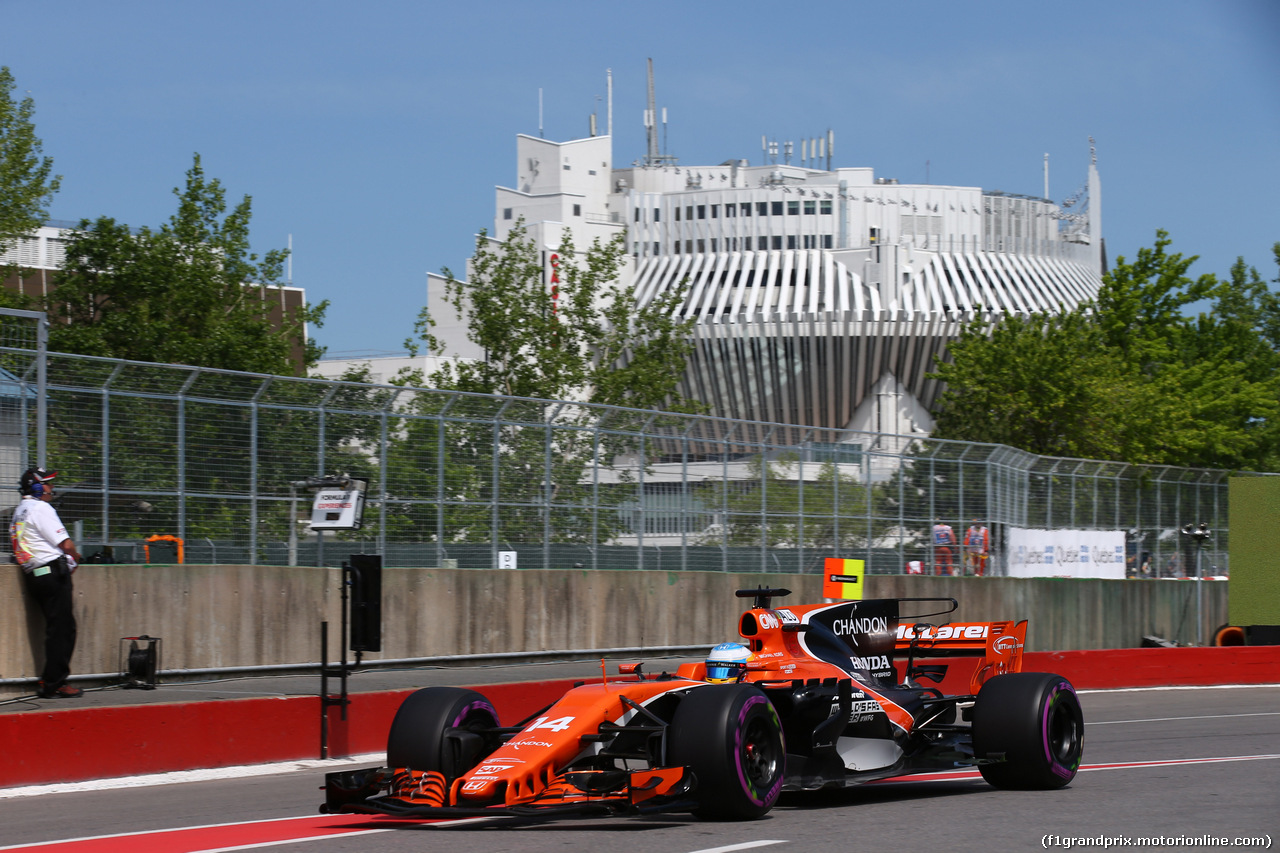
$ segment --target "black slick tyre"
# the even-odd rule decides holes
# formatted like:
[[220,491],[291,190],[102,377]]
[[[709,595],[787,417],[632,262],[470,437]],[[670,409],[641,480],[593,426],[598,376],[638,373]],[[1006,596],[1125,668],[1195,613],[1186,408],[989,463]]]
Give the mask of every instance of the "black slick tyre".
[[475,691],[451,687],[431,687],[418,690],[404,700],[393,719],[388,736],[387,761],[390,767],[440,771],[450,782],[472,768],[498,745],[497,736],[488,732],[498,726],[498,716],[491,703],[481,694]]
[[668,732],[667,759],[669,764],[689,766],[696,780],[693,795],[697,803],[693,813],[701,818],[716,820],[748,820],[763,817],[775,804],[782,788],[785,768],[785,749],[781,724],[772,703],[758,688],[744,684],[699,686],[684,697],[675,712]]
[[1079,769],[1083,748],[1084,721],[1078,698],[1070,682],[1061,676],[1048,673],[1016,673],[994,677],[984,684],[978,694],[973,711],[973,742],[975,757],[979,759],[997,759],[996,763],[978,766],[984,779],[993,786],[1006,789],[1041,790],[1060,788],[1071,782]]

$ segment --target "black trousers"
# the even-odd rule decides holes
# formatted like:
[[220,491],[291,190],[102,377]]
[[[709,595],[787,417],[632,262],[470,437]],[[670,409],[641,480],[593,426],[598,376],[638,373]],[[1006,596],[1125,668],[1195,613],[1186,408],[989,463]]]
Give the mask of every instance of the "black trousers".
[[45,622],[45,656],[41,679],[45,689],[55,689],[65,683],[70,673],[70,661],[76,644],[77,634],[77,625],[73,612],[73,588],[71,574],[55,571],[39,577],[26,573],[26,581],[29,591],[42,610]]

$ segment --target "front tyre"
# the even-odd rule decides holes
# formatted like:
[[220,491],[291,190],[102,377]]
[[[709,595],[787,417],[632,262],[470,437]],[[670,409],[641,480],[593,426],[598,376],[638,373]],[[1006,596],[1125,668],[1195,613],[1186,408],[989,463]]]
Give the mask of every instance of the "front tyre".
[[979,691],[973,711],[973,742],[975,757],[1005,760],[978,766],[987,783],[999,788],[1027,790],[1057,789],[1067,785],[1077,773],[1082,756],[1084,727],[1082,711],[1075,690],[1067,679],[1051,673],[1014,673],[995,677],[986,682]]
[[405,699],[395,715],[388,735],[387,760],[389,767],[424,771],[438,771],[451,781],[469,770],[498,746],[497,736],[491,731],[499,726],[497,712],[487,698],[475,691],[452,687],[431,687],[418,690]]
[[682,698],[668,730],[668,763],[690,767],[696,780],[694,814],[701,818],[717,820],[747,820],[761,818],[772,808],[781,792],[785,767],[785,750],[781,724],[772,703],[758,688],[744,684],[700,686]]

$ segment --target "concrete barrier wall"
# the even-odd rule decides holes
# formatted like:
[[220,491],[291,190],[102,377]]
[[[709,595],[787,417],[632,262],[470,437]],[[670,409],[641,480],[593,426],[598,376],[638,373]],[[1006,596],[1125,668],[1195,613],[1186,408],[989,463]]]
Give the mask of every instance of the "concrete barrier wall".
[[[128,775],[315,758],[321,741],[317,697],[281,696],[198,702],[180,702],[97,708],[62,702],[55,708],[0,715],[0,788]],[[1068,678],[1078,690],[1180,685],[1273,684],[1280,680],[1280,661],[1270,647],[1222,647],[1218,648],[1157,648],[1029,653],[1024,659],[1024,672],[1050,671]],[[393,717],[410,690],[352,693],[345,721],[336,706],[327,711],[330,756],[382,752]],[[473,685],[493,703],[503,723],[512,724],[557,700],[574,682],[565,680]],[[952,659],[941,689],[947,693],[967,693],[973,659]]]
[[[383,651],[366,659],[502,653],[529,651],[712,644],[735,638],[737,617],[750,603],[734,596],[734,590],[762,585],[790,588],[793,594],[778,604],[821,601],[820,576],[674,572],[555,570],[396,569],[383,572]],[[163,670],[312,663],[320,659],[320,622],[330,621],[330,657],[336,659],[340,608],[339,570],[296,567],[87,565],[74,575],[80,636],[72,670],[77,673],[118,673],[121,666],[120,638],[145,634],[161,638]],[[1195,582],[874,576],[867,578],[866,597],[956,597],[961,604],[954,620],[1028,619],[1030,651],[1135,648],[1147,633],[1190,644],[1196,641],[1197,592]],[[0,679],[35,678],[42,620],[22,588],[19,568],[0,572],[0,599],[7,603],[0,638]],[[1201,637],[1206,644],[1227,614],[1227,583],[1207,580],[1201,586]],[[0,695],[30,692],[30,686],[4,684]]]

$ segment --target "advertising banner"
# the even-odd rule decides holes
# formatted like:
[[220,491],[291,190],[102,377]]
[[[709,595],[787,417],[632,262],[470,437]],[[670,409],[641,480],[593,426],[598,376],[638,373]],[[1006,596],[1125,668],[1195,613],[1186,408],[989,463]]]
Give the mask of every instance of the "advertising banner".
[[1008,532],[1008,575],[1012,577],[1056,577],[1125,579],[1125,536],[1123,531],[1076,530],[1064,529],[1032,529],[1009,527]]

